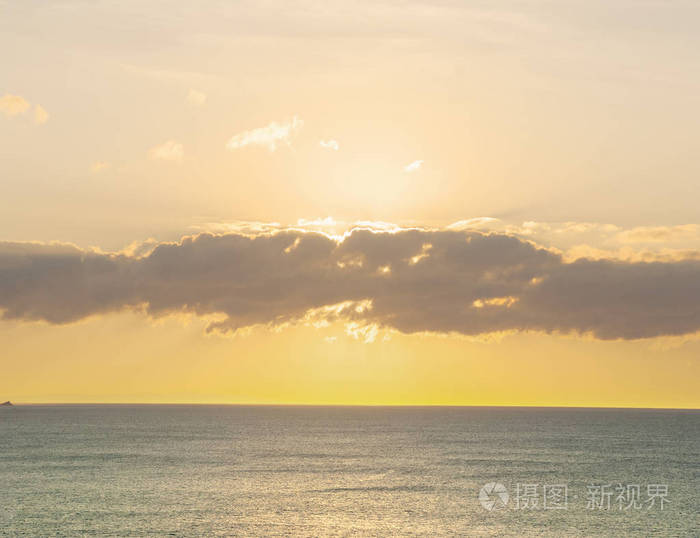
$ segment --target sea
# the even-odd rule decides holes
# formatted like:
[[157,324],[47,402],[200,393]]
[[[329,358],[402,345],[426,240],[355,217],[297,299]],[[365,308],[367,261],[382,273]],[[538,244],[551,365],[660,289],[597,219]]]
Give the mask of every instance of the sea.
[[248,406],[185,405],[19,405],[0,409],[0,536],[458,536],[700,536],[700,411],[546,408]]

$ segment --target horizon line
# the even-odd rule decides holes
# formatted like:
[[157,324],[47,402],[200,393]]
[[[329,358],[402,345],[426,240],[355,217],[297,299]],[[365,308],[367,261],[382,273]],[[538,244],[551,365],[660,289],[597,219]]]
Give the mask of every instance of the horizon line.
[[648,407],[626,406],[607,406],[603,405],[595,406],[567,405],[531,405],[487,404],[480,405],[470,404],[352,404],[334,403],[330,404],[324,403],[259,403],[195,402],[21,402],[15,403],[7,399],[14,406],[162,406],[205,406],[252,407],[286,407],[345,408],[351,407],[364,408],[449,408],[534,409],[553,409],[608,410],[691,411],[700,411],[700,407]]

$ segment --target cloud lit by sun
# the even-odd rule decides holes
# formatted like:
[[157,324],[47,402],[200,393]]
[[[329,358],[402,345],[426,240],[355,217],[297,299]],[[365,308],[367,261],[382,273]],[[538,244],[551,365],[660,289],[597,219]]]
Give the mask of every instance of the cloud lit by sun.
[[290,144],[292,139],[303,126],[303,121],[295,116],[290,120],[282,123],[272,122],[266,126],[242,132],[233,136],[228,142],[226,146],[229,150],[234,150],[246,147],[252,145],[258,145],[266,148],[271,152],[275,151],[280,144]]
[[422,166],[424,162],[423,160],[415,160],[404,167],[405,171],[410,173],[419,170]]

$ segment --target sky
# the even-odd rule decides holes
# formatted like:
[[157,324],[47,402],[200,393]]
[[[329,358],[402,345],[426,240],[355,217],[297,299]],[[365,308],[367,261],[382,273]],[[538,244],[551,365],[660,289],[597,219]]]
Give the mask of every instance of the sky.
[[0,399],[27,402],[135,402],[696,407],[700,406],[700,97],[700,5],[691,1],[432,1],[343,2],[21,1],[0,0],[0,383]]

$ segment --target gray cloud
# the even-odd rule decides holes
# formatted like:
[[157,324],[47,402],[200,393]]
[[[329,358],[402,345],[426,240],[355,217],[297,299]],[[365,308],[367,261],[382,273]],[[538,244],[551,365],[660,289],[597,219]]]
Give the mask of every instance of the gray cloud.
[[557,253],[506,234],[459,231],[404,230],[397,233],[381,233],[357,229],[340,242],[318,233],[291,231],[251,236],[239,234],[202,234],[174,244],[160,244],[144,256],[97,253],[70,246],[27,243],[0,243],[0,306],[6,319],[41,320],[59,324],[125,308],[142,309],[154,316],[185,311],[200,315],[219,314],[223,320],[211,325],[210,329],[227,331],[257,324],[277,325],[317,317],[342,319],[396,329],[406,333],[429,331],[472,335],[509,330],[588,333],[602,339],[631,339],[691,333],[700,330],[700,261],[693,260],[646,263],[604,260],[579,260],[566,264]]

